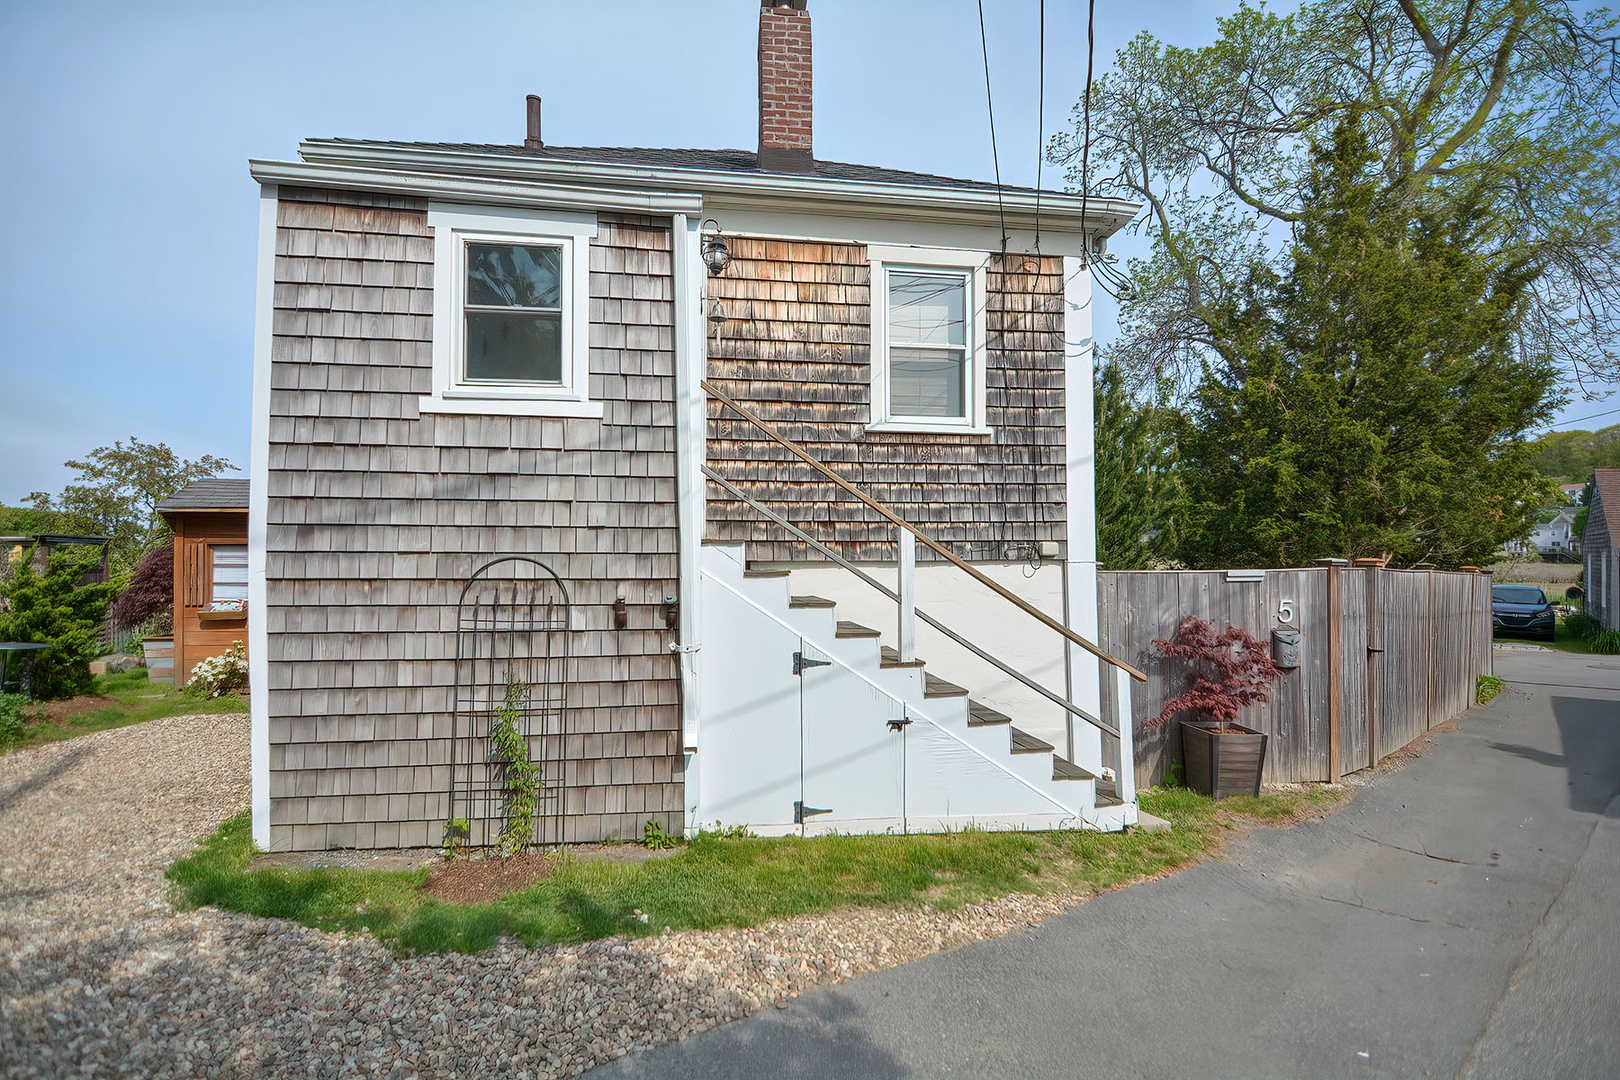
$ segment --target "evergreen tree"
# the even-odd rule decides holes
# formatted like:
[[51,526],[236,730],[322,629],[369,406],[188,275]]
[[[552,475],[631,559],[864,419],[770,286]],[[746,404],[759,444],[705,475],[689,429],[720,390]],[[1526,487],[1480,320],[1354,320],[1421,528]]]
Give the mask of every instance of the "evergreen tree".
[[1173,436],[1168,409],[1137,401],[1128,388],[1124,372],[1116,363],[1106,362],[1097,370],[1095,408],[1097,550],[1101,566],[1116,570],[1145,569],[1171,549],[1181,490],[1173,474]]
[[26,552],[13,577],[0,588],[6,611],[0,612],[0,641],[47,644],[51,647],[36,654],[31,673],[31,692],[36,699],[47,700],[91,693],[95,682],[88,665],[99,653],[101,623],[120,585],[115,582],[83,584],[86,575],[98,567],[100,550],[82,546],[58,549],[51,554],[44,574],[35,570],[32,547]]
[[1298,231],[1282,275],[1260,266],[1224,310],[1213,338],[1219,357],[1208,365],[1178,428],[1183,480],[1191,505],[1180,557],[1190,565],[1303,565],[1321,556],[1389,556],[1398,562],[1484,563],[1503,542],[1525,533],[1524,510],[1548,496],[1524,433],[1555,406],[1556,369],[1545,356],[1526,356],[1515,349],[1516,318],[1535,275],[1525,260],[1484,257],[1475,241],[1492,229],[1478,203],[1433,213],[1392,199],[1376,183],[1377,165],[1353,116],[1315,154]]

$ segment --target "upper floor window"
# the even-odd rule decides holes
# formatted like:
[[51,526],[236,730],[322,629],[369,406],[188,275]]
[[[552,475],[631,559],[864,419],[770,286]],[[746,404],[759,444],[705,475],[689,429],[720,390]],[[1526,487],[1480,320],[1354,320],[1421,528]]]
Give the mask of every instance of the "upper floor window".
[[877,430],[939,431],[986,433],[984,396],[985,333],[983,313],[986,257],[983,253],[875,246],[868,248],[872,269],[872,308],[873,428]]
[[589,240],[596,232],[594,215],[539,212],[516,209],[433,205],[427,218],[435,233],[433,353],[433,393],[418,400],[422,412],[601,417],[602,407],[588,397]]

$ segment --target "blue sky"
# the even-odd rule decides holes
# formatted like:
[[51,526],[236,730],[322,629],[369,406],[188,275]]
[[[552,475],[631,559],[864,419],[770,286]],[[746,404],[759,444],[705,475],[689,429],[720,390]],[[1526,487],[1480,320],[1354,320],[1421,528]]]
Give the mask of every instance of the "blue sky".
[[[482,142],[520,142],[525,93],[545,98],[544,139],[558,145],[755,146],[755,6],[752,0],[532,0],[526,3],[58,3],[7,4],[0,15],[0,144],[8,149],[0,196],[13,210],[0,244],[0,502],[14,503],[33,489],[57,490],[70,475],[61,462],[126,435],[168,443],[185,456],[218,453],[245,467],[248,453],[257,191],[246,170],[249,157],[294,159],[300,137],[335,136]],[[816,149],[820,157],[987,179],[993,176],[975,0],[814,0]],[[1038,151],[1038,0],[987,0],[985,5],[1002,179],[1020,185],[1034,182]],[[1098,4],[1096,57],[1100,71],[1127,39],[1144,29],[1178,45],[1207,42],[1230,2]],[[1085,4],[1080,0],[1047,0],[1046,132],[1064,125],[1085,81]],[[1564,415],[1577,418],[1615,405],[1577,402]],[[1100,304],[1099,335],[1112,335],[1111,312]]]

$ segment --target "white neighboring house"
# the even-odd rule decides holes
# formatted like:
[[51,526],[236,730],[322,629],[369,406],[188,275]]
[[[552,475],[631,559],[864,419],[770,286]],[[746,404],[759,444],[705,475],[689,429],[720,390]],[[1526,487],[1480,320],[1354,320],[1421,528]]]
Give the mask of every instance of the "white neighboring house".
[[1561,507],[1539,509],[1534,515],[1532,531],[1528,536],[1505,543],[1498,551],[1501,556],[1509,558],[1526,558],[1537,557],[1558,561],[1574,561],[1580,559],[1581,539],[1574,531],[1574,520],[1581,507],[1578,501]]
[[1574,533],[1574,519],[1580,508],[1578,505],[1570,505],[1558,509],[1549,520],[1537,522],[1529,541],[1531,548],[1542,557],[1561,561],[1578,559],[1580,551],[1580,538]]

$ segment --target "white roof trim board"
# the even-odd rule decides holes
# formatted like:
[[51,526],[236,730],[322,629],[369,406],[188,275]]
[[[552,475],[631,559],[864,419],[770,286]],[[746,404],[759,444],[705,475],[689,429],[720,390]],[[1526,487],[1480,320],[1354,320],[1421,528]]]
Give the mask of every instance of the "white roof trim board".
[[997,189],[986,185],[954,186],[945,178],[929,181],[863,180],[837,177],[630,164],[525,156],[507,151],[309,139],[300,145],[301,163],[255,160],[250,163],[252,175],[261,182],[386,191],[474,202],[696,214],[706,206],[780,211],[789,206],[796,212],[979,225],[1005,214],[1008,229],[1030,229],[1038,216],[1042,231],[1080,233],[1083,215],[1086,232],[1104,238],[1129,224],[1141,208],[1138,203],[1112,198],[1084,199],[1068,193]]

